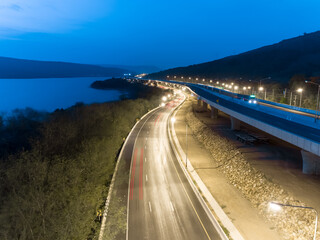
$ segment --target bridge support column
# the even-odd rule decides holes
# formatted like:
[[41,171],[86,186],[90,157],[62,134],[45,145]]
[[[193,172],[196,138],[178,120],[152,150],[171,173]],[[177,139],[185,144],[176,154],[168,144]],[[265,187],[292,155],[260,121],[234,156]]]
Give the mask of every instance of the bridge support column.
[[211,111],[211,118],[213,119],[217,119],[218,117],[218,109],[213,107],[213,106],[210,105]]
[[303,173],[306,174],[311,174],[320,175],[320,157],[312,153],[302,150],[301,151],[303,162]]
[[205,102],[203,101],[202,101],[203,103],[202,107],[203,105],[203,110],[206,111],[208,110],[208,104]]
[[239,120],[235,118],[230,116],[231,122],[231,130],[240,130],[240,120]]
[[201,105],[201,100],[199,98],[197,101],[198,106],[200,107]]

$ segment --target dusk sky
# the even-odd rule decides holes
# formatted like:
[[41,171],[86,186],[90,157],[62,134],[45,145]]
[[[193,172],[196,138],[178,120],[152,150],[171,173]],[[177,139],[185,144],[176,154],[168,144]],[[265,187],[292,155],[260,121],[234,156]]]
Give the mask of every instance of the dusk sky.
[[223,1],[209,0],[164,0],[158,1],[140,0],[14,0],[0,0],[0,56],[12,57],[28,59],[64,61],[99,64],[146,65],[154,65],[163,68],[187,65],[209,61],[281,41],[281,40],[320,30],[320,0],[299,1],[295,0],[262,0],[258,1],[246,0],[227,0]]

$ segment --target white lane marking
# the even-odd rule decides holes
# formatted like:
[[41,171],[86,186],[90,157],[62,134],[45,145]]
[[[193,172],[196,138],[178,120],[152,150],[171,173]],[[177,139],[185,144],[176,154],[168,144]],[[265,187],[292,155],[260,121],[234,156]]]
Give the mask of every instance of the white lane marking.
[[145,163],[147,161],[146,157],[145,159]]
[[147,146],[145,144],[145,150]]
[[171,210],[174,211],[174,208],[172,202],[170,201]]
[[146,174],[146,181],[148,181],[148,176]]
[[146,136],[146,140],[147,142],[147,138]]
[[151,213],[152,211],[151,204],[149,200],[149,209]]

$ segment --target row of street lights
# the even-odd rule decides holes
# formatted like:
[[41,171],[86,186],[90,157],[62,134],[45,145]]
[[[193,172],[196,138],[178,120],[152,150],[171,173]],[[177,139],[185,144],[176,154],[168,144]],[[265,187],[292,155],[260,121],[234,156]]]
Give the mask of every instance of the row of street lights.
[[[315,123],[318,119],[320,119],[320,84],[310,81],[305,81],[305,83],[309,84],[313,84],[318,86],[318,91],[316,103],[315,119]],[[218,82],[217,80],[215,84],[219,87],[222,87],[235,92],[236,93],[240,93],[241,88],[233,83],[232,81],[231,84],[223,83]],[[271,79],[271,77],[267,77],[257,81],[249,80],[251,82],[257,82],[259,83],[258,92],[260,95],[264,93],[264,100],[268,99],[267,98],[267,89],[264,88],[260,83],[264,80]],[[244,86],[243,85],[242,90],[244,94],[255,94],[254,88],[250,86]],[[299,88],[295,91],[300,95],[299,104],[299,108],[303,107],[302,106],[302,102],[303,88]],[[197,77],[193,79],[197,82],[201,81],[204,82],[207,80],[204,78],[201,79]],[[289,105],[291,106],[292,104],[293,92],[291,92],[290,97]],[[193,78],[189,77],[187,78],[192,82]],[[294,104],[296,101],[296,95],[295,94],[294,99]],[[212,84],[213,83],[213,79],[208,81]],[[168,74],[167,79],[171,78]],[[179,78],[184,79],[183,75]],[[174,79],[178,78],[174,75]]]
[[[240,93],[241,88],[233,83],[232,81],[231,84],[222,83],[221,86],[229,90],[232,90],[237,93]],[[258,93],[260,93],[260,94],[264,92],[264,100],[266,100],[267,96],[267,89],[264,88],[261,84],[262,81],[264,80],[271,79],[271,77],[267,77],[254,82],[259,82]],[[316,83],[308,81],[304,81],[307,83],[318,85],[318,89],[317,108],[317,113],[319,108],[319,101],[320,85]],[[250,87],[252,86],[244,86],[243,88],[242,86],[243,93],[247,94],[250,90],[250,94],[254,93],[253,92],[253,88]],[[302,95],[303,89],[301,88],[299,88],[296,90],[300,95],[299,107],[301,108],[302,104]],[[291,91],[290,100],[290,105],[292,105],[292,93]],[[218,81],[217,80],[216,85],[220,86],[220,82]],[[207,80],[204,78],[201,80],[204,82]],[[195,78],[196,81],[199,81],[199,78]],[[183,75],[179,78],[184,79]],[[192,80],[191,76],[187,79]],[[209,80],[210,83],[214,82],[212,81],[214,80]],[[170,76],[168,74],[167,78],[169,79]],[[177,77],[178,76],[174,76],[175,80]],[[248,80],[251,82],[252,82],[252,80]],[[318,112],[317,114],[317,115],[316,119],[318,116]]]

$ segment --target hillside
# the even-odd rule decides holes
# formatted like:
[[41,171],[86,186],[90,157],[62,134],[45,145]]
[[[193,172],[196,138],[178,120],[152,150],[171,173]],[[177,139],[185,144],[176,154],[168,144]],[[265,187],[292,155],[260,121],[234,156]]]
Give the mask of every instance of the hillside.
[[129,71],[122,69],[109,67],[109,68],[93,65],[62,62],[44,61],[40,61],[19,59],[3,57],[0,57],[0,78],[48,78],[71,77],[101,77],[99,76],[108,77],[113,77],[121,76]]
[[141,65],[135,66],[125,65],[121,65],[105,64],[99,65],[103,67],[108,67],[119,68],[128,70],[132,73],[135,74],[148,73],[152,73],[160,71],[161,69],[155,66],[150,65]]
[[229,78],[256,79],[268,77],[272,77],[272,80],[284,83],[287,83],[294,74],[302,74],[306,76],[320,76],[320,31],[316,32],[285,40],[273,45],[266,46],[237,55],[227,57],[214,61],[183,67],[175,68],[148,75],[149,78],[155,78],[164,79],[167,75],[171,76],[175,75],[178,77],[183,76],[212,78],[215,79]]

